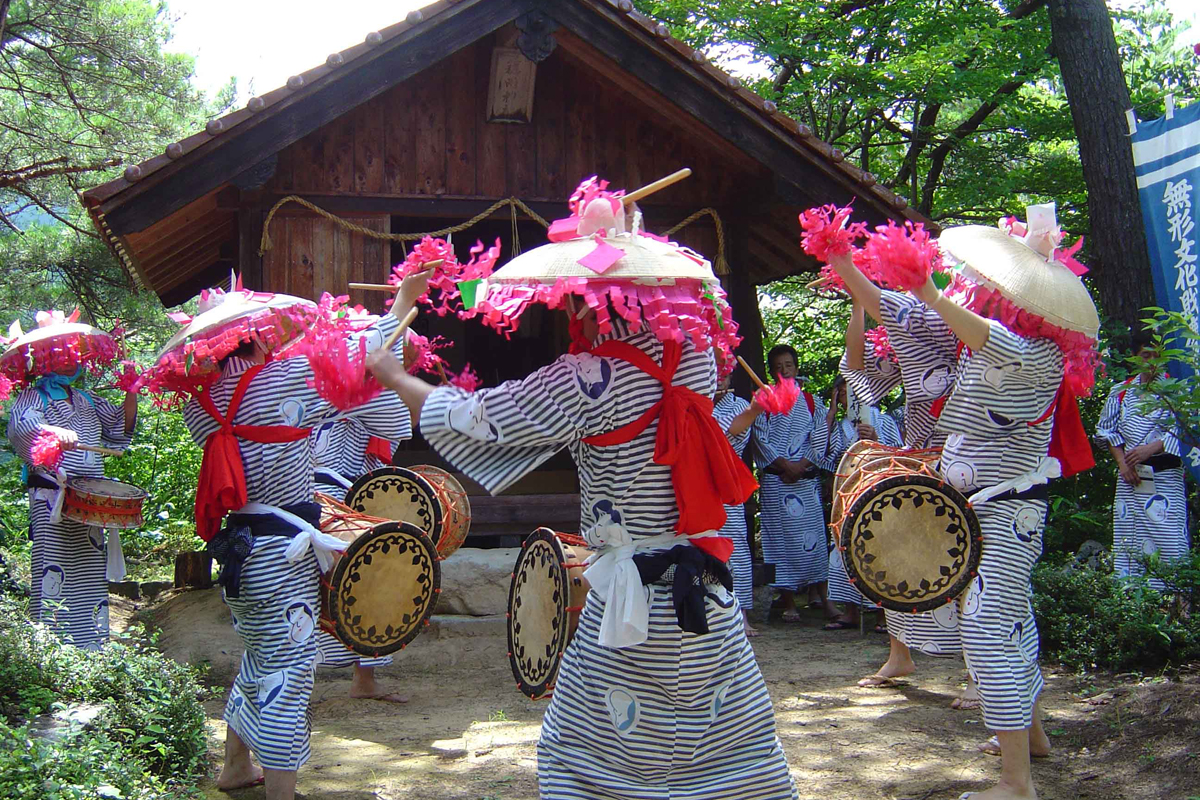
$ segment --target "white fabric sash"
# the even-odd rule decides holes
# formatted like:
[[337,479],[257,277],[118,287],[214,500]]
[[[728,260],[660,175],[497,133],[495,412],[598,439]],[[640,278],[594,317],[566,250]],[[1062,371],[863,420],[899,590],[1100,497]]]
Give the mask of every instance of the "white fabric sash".
[[968,499],[969,506],[977,506],[983,504],[995,497],[1010,491],[1023,492],[1037,485],[1042,485],[1048,483],[1050,479],[1055,479],[1061,477],[1061,466],[1058,460],[1052,457],[1043,457],[1036,469],[974,493]]
[[299,532],[291,541],[285,552],[285,557],[289,563],[295,563],[305,556],[311,547],[322,572],[327,572],[334,566],[334,552],[344,552],[350,543],[323,533],[302,518],[278,507],[255,502],[247,504],[236,513],[255,515],[271,515],[294,526]]
[[348,490],[352,487],[352,483],[339,473],[331,469],[322,467],[315,470],[315,475],[319,482],[336,485]]
[[107,532],[106,565],[106,576],[108,581],[119,582],[123,580],[127,573],[125,560],[118,530],[110,528]]
[[586,560],[589,565],[584,574],[593,590],[603,597],[605,605],[597,641],[603,646],[614,648],[630,647],[645,642],[648,636],[649,616],[648,589],[643,585],[633,558],[635,554],[666,550],[696,538],[715,536],[719,533],[713,530],[686,536],[670,534],[634,539],[623,526],[615,524],[595,525],[585,536],[590,543],[599,545],[599,550]]

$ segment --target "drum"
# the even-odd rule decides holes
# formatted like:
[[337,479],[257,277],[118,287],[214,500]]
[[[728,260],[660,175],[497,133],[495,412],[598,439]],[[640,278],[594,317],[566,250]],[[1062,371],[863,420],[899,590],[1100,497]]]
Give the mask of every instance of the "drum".
[[462,546],[469,532],[471,521],[471,508],[468,496],[461,484],[453,475],[446,471],[430,465],[418,465],[411,467],[412,471],[427,481],[432,487],[441,507],[443,522],[441,535],[436,542],[438,553],[443,558],[447,558]]
[[850,506],[857,497],[865,477],[894,469],[905,469],[914,473],[937,476],[936,467],[941,455],[941,449],[911,450],[890,447],[871,440],[858,440],[852,444],[843,455],[834,476],[830,520],[831,537],[835,543],[840,541],[841,532]]
[[562,656],[574,633],[590,587],[583,575],[584,561],[589,554],[585,539],[539,527],[525,540],[515,565],[509,595],[508,634],[509,658],[519,690],[532,699],[541,699],[552,694]]
[[837,540],[850,580],[864,596],[893,611],[920,612],[934,610],[958,597],[976,575],[982,550],[982,536],[978,520],[965,497],[942,479],[932,466],[933,451],[902,451],[876,445],[872,457],[866,458],[839,483],[837,498],[845,512]]
[[345,504],[358,513],[383,519],[409,522],[424,530],[433,542],[437,544],[443,532],[443,511],[434,488],[427,479],[410,469],[390,466],[370,471],[356,480],[346,494]]
[[351,544],[345,552],[338,554],[332,569],[321,577],[321,607],[320,627],[354,652],[369,657],[382,656],[403,648],[427,626],[440,594],[440,563],[434,546],[426,532],[412,523],[373,517],[358,513],[328,496],[317,493],[316,499],[322,506],[321,531]]
[[143,526],[143,505],[148,493],[138,487],[127,483],[100,477],[76,477],[68,480],[64,490],[62,517],[85,524],[107,529],[131,529]]

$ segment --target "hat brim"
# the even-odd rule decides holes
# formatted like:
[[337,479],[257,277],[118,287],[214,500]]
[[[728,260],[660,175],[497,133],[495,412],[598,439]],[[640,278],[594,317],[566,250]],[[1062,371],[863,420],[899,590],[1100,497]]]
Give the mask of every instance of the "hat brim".
[[[29,346],[40,344],[46,347],[53,347],[56,339],[66,341],[77,338],[85,339],[89,344],[89,349],[97,349],[94,345],[106,344],[115,348],[115,342],[110,333],[99,328],[82,323],[70,323],[64,322],[34,329],[24,334],[8,345],[5,351],[0,357],[0,369],[9,369],[17,359],[23,359]],[[85,356],[83,361],[91,360]]]
[[248,320],[251,331],[264,331],[270,329],[278,334],[278,342],[275,349],[279,349],[306,334],[306,328],[299,325],[280,325],[281,321],[290,318],[285,312],[305,309],[315,312],[317,307],[312,301],[288,295],[278,294],[265,301],[234,295],[218,306],[198,315],[172,337],[160,350],[155,360],[158,366],[173,354],[179,353],[204,340],[217,339],[234,327],[238,327]]
[[496,271],[487,279],[489,283],[553,283],[560,278],[581,278],[608,281],[635,280],[667,282],[674,280],[698,280],[711,284],[719,283],[710,263],[701,257],[676,245],[639,235],[624,234],[605,238],[604,243],[623,251],[624,255],[603,273],[598,273],[578,262],[597,248],[597,242],[589,237],[545,244],[521,254]]
[[971,225],[948,228],[941,233],[938,241],[943,252],[966,265],[977,282],[1000,292],[1017,306],[1041,317],[1051,324],[1095,338],[1099,333],[1100,322],[1096,306],[1083,282],[1064,265],[1057,261],[1048,261],[1032,249],[998,228]]

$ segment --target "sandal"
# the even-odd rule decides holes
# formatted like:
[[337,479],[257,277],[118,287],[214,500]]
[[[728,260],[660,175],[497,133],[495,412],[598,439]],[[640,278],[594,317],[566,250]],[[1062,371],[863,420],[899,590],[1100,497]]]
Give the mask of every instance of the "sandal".
[[872,629],[875,634],[888,634],[888,630],[886,626],[882,624],[878,624]]
[[893,688],[899,686],[897,679],[877,674],[859,680],[858,686],[862,688]]
[[799,611],[795,610],[789,610],[782,613],[782,621],[788,623],[793,623],[801,621],[802,617]]
[[[999,757],[1002,755],[998,738],[993,736],[983,744],[976,746],[981,753],[992,756]],[[1045,759],[1049,757],[1048,753],[1038,754],[1031,752],[1029,756],[1033,759]]]
[[857,624],[849,621],[841,620],[833,620],[826,624],[822,629],[826,631],[837,631],[858,628]]

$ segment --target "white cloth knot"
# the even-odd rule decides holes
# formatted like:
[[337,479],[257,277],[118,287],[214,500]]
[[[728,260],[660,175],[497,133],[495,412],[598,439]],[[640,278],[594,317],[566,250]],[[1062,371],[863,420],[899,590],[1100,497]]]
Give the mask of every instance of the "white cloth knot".
[[285,552],[285,558],[290,563],[295,563],[305,556],[311,548],[323,573],[328,572],[335,562],[335,553],[343,552],[348,548],[349,543],[335,537],[325,534],[302,518],[278,507],[252,502],[243,507],[238,513],[246,514],[271,515],[294,526],[300,532],[294,536]]
[[997,496],[1013,491],[1018,493],[1026,491],[1036,485],[1042,485],[1048,483],[1050,479],[1055,479],[1061,477],[1061,466],[1058,460],[1052,457],[1043,457],[1036,469],[974,493],[968,499],[968,503],[972,506],[982,505]]

